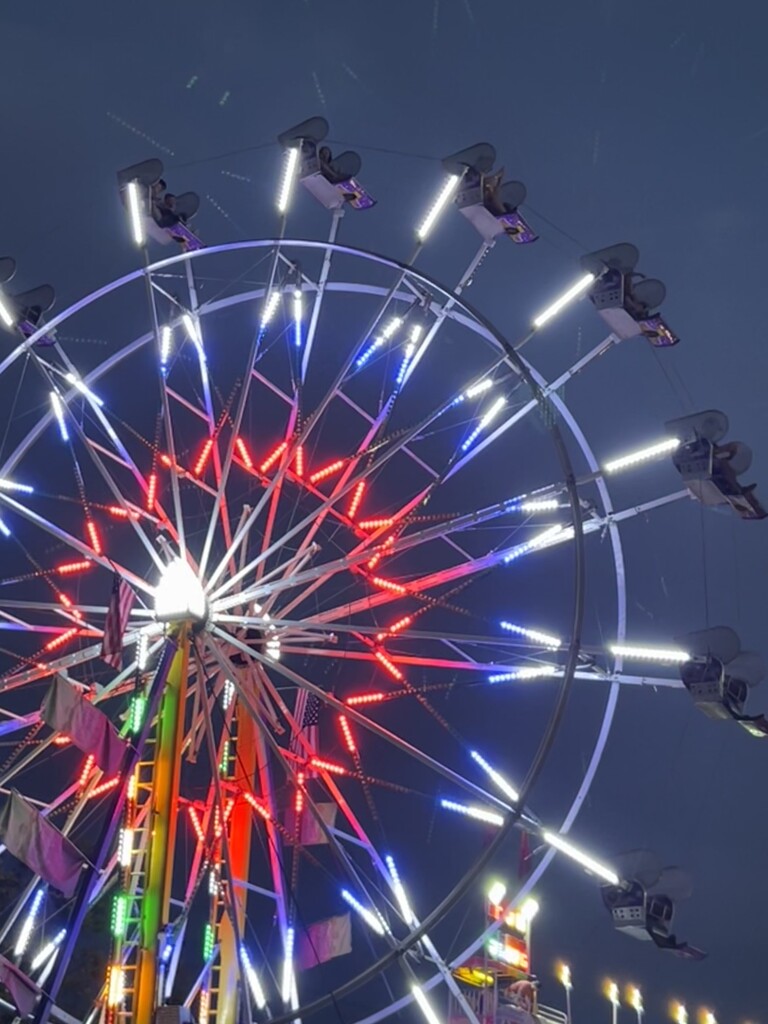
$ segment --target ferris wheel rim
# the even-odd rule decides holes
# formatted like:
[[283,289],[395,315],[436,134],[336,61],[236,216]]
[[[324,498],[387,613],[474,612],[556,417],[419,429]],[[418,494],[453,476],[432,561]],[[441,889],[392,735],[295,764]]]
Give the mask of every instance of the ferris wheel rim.
[[[389,258],[373,253],[365,249],[318,241],[298,239],[268,240],[264,239],[250,242],[232,243],[213,247],[194,253],[185,253],[160,261],[145,269],[141,269],[114,281],[108,285],[91,293],[63,311],[47,326],[48,330],[65,321],[82,309],[120,287],[160,269],[184,262],[194,256],[205,254],[212,255],[219,253],[254,248],[265,248],[279,246],[290,246],[307,247],[325,251],[332,249],[346,254],[373,260],[394,269],[402,269],[414,278],[421,279],[435,288],[446,298],[454,298],[454,292],[430,276]],[[475,324],[473,328],[477,333],[482,333],[499,345],[512,360],[517,363],[524,379],[530,374],[539,386],[544,382],[528,361],[521,358],[513,351],[504,338],[491,323],[463,299],[458,297],[455,302],[469,313]],[[111,368],[113,359],[150,341],[152,336],[151,332],[128,343],[102,363],[93,372],[96,379]],[[563,401],[556,395],[550,395],[551,400],[559,407],[561,412],[568,411],[569,424],[572,434],[577,426],[574,418]],[[198,311],[201,317],[214,312],[220,306],[215,303],[209,306],[201,305]],[[291,1020],[298,1016],[302,1009],[306,1012],[312,1004],[307,1004],[294,1013],[280,1017],[276,1020]],[[620,547],[621,543],[618,528],[615,524],[610,524],[610,531]],[[585,456],[594,458],[584,437],[584,444],[579,443]],[[241,294],[233,298],[240,302],[244,302],[257,293]],[[611,683],[610,694],[616,694],[618,690],[618,682]],[[35,336],[32,336],[22,348],[34,344]],[[335,282],[336,290],[342,290],[343,282]],[[622,587],[617,586],[620,597],[625,593]],[[604,499],[609,496],[605,487],[605,495],[601,494]],[[605,717],[601,731],[605,730]],[[18,448],[12,454],[11,458],[17,454]],[[265,289],[260,289],[260,294],[264,294]],[[374,294],[374,289],[370,288],[370,293]],[[30,438],[29,443],[33,443],[34,438]],[[585,444],[589,450],[589,455],[585,448]],[[569,815],[575,810],[573,806]],[[604,508],[608,511],[604,500]],[[25,453],[21,452],[19,458]]]

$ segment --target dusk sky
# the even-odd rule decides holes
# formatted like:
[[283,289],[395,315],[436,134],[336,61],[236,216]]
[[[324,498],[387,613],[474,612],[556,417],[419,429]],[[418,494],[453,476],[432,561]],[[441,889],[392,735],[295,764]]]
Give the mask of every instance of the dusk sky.
[[[114,4],[101,0],[6,0],[0,7],[4,91],[0,253],[17,259],[19,287],[50,281],[57,291],[56,311],[137,266],[116,192],[117,169],[159,155],[173,191],[195,190],[202,199],[197,228],[208,243],[274,237],[279,131],[315,114],[328,118],[333,149],[354,149],[363,156],[361,179],[380,200],[374,211],[346,218],[344,241],[404,261],[411,255],[415,223],[441,181],[440,158],[477,141],[492,142],[509,176],[527,184],[529,217],[542,239],[524,252],[500,242],[469,299],[511,342],[520,336],[530,315],[576,276],[581,254],[623,240],[639,246],[641,270],[667,284],[664,314],[682,340],[673,351],[656,351],[637,338],[584,375],[564,396],[600,456],[617,455],[659,438],[666,420],[700,409],[721,408],[730,419],[729,439],[746,441],[755,452],[749,479],[768,502],[766,271],[768,256],[768,72],[765,59],[768,13],[756,0],[647,0],[644,5],[608,0],[238,0]],[[731,723],[708,721],[681,690],[624,688],[602,766],[572,834],[606,858],[641,847],[690,872],[695,892],[680,908],[675,933],[710,952],[704,963],[688,963],[614,932],[593,881],[556,859],[540,885],[533,957],[547,1005],[564,1004],[552,971],[558,957],[572,964],[576,1024],[599,1024],[610,1012],[599,986],[609,976],[644,988],[648,1024],[664,1021],[671,998],[714,1009],[721,1024],[768,1021],[764,960],[768,941],[768,891],[763,877],[768,830],[763,793],[768,747]],[[682,633],[716,624],[736,628],[744,647],[768,656],[765,592],[768,564],[768,525],[713,514],[687,501],[626,525],[629,637],[668,646]],[[566,732],[542,781],[541,805],[562,809],[576,770],[592,748],[594,707],[575,687]],[[584,310],[524,353],[548,377],[560,372],[602,337],[593,310]],[[477,246],[468,226],[454,223],[424,258],[423,270],[452,287]],[[617,491],[618,508],[681,487],[672,467],[649,468],[646,489]],[[289,234],[321,239],[328,227],[307,199]],[[525,734],[524,704],[504,724],[497,742],[512,753]],[[768,712],[768,683],[753,693],[747,710]],[[589,577],[586,600],[596,608],[604,573]],[[512,854],[496,869],[514,880]],[[116,345],[115,338],[101,337],[82,344]]]

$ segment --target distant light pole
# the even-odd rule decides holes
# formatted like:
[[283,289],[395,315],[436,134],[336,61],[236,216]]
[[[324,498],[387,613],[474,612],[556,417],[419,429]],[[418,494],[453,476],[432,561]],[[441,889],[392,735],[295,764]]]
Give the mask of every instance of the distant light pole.
[[617,1024],[618,1020],[619,996],[619,990],[618,985],[614,982],[609,980],[606,984],[605,989],[605,993],[611,1005],[612,1011],[612,1024]]
[[675,1024],[688,1024],[688,1014],[686,1006],[680,1002],[673,1003],[672,1014],[672,1018]]
[[572,1024],[571,992],[573,987],[571,969],[568,964],[562,962],[558,964],[557,971],[558,979],[565,990],[566,1006],[566,1010],[569,1024]]
[[637,1024],[642,1024],[642,1020],[644,1015],[644,1007],[641,990],[636,986],[630,986],[627,993],[627,1000],[629,1005],[635,1010],[637,1017]]

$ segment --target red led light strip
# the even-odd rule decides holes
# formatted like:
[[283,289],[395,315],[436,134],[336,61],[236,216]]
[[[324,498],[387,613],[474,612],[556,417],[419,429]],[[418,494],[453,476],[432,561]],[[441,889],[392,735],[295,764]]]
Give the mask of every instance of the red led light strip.
[[344,460],[338,460],[310,475],[309,479],[310,483],[314,484],[330,476],[339,470],[344,467]]

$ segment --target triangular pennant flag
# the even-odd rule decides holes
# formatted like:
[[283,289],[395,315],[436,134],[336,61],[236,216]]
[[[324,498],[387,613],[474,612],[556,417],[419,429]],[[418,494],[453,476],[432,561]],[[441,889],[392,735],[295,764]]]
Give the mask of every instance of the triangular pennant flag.
[[337,957],[351,952],[351,915],[347,913],[316,922],[308,926],[306,933],[300,936],[298,962],[300,969],[306,970]]
[[37,999],[41,991],[35,983],[29,978],[15,965],[6,958],[0,955],[0,981],[8,991],[14,1005],[21,1016],[26,1016],[32,1013]]
[[116,775],[121,765],[126,746],[119,738],[116,730],[104,713],[94,706],[60,675],[56,675],[42,705],[43,720],[55,731],[66,734],[80,750],[93,756],[98,766],[108,775]]
[[[313,812],[309,807],[305,807],[301,814],[299,837],[300,845],[308,846],[324,844],[328,844],[328,839],[317,820]],[[337,805],[332,802],[320,802],[315,804],[319,814],[326,827],[333,828],[335,824]],[[294,809],[289,809],[286,820],[286,828],[290,836],[289,842],[293,842],[296,831],[296,817]]]
[[9,798],[0,812],[0,837],[10,853],[42,878],[68,897],[74,895],[85,859],[75,845],[68,839],[34,807],[25,800],[16,790],[12,790]]

